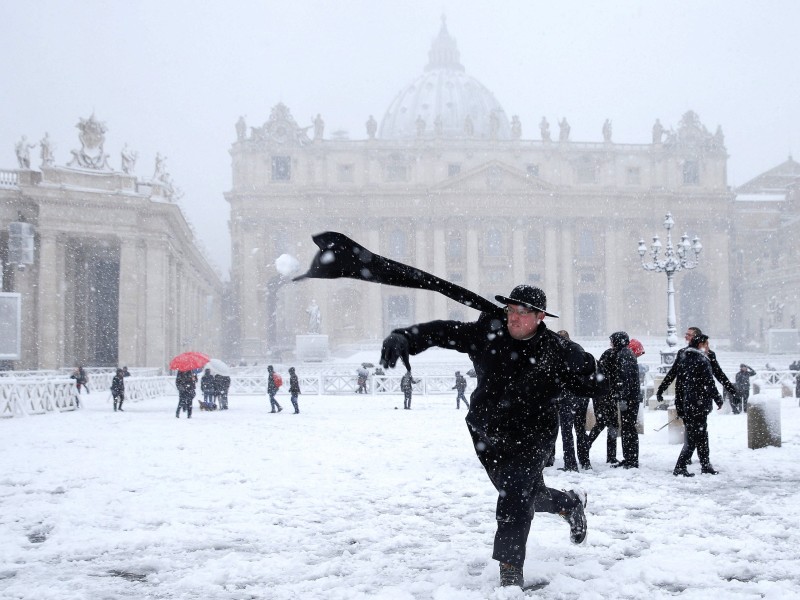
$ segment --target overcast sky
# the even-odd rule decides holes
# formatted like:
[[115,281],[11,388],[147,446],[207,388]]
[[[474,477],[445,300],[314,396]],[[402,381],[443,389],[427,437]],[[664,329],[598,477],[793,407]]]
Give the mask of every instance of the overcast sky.
[[[348,130],[352,140],[366,137],[364,123],[371,113],[379,121],[397,92],[422,72],[444,13],[450,33],[456,38],[466,72],[490,88],[509,116],[520,115],[524,138],[539,139],[538,121],[546,115],[554,129],[559,118],[568,118],[575,141],[600,141],[603,120],[612,118],[615,142],[649,143],[655,117],[668,128],[676,126],[683,113],[692,108],[712,133],[721,124],[729,153],[729,184],[738,185],[800,152],[800,69],[796,66],[800,3],[795,0],[751,1],[541,1],[413,0],[409,1],[343,0],[339,2],[252,0],[135,0],[123,1],[77,0],[0,0],[3,27],[0,49],[0,168],[17,168],[14,146],[23,134],[36,143],[49,131],[58,166],[68,163],[71,149],[80,149],[75,124],[93,113],[108,126],[105,149],[115,170],[123,144],[139,152],[136,174],[151,177],[156,151],[167,157],[167,170],[186,195],[180,202],[214,260],[227,273],[229,260],[228,205],[222,196],[231,186],[229,147],[235,138],[234,122],[243,114],[250,126],[264,124],[277,101],[286,103],[301,126],[319,112],[326,122],[326,137],[336,129]],[[31,154],[39,165],[38,147]]]

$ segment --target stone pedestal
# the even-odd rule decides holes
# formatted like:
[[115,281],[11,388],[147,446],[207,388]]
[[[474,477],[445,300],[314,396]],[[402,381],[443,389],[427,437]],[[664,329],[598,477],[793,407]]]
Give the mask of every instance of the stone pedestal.
[[683,444],[685,437],[685,428],[682,419],[677,417],[677,411],[675,407],[671,407],[667,410],[668,432],[668,444]]
[[296,335],[296,340],[295,355],[298,361],[305,362],[320,362],[328,359],[329,355],[329,339],[328,335],[314,334],[307,334],[303,335]]
[[749,399],[747,416],[748,438],[748,448],[755,449],[771,446],[781,447],[781,419],[780,400],[776,398],[762,399],[755,396]]

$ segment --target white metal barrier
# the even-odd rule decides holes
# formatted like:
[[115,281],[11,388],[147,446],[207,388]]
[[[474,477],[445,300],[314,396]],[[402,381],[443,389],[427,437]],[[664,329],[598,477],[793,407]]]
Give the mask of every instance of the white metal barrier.
[[77,392],[74,380],[61,378],[26,378],[17,379],[7,378],[0,379],[0,417],[10,417],[28,415],[43,414],[49,411],[57,411],[61,412],[75,410],[77,406]]

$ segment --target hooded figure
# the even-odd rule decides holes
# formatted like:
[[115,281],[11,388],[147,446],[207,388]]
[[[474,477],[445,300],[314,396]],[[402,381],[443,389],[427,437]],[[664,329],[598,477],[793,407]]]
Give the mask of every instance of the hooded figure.
[[270,401],[271,409],[271,413],[281,412],[282,408],[275,398],[275,396],[279,388],[279,386],[276,380],[276,373],[275,373],[272,365],[268,365],[267,370],[268,370],[267,381],[267,389]]
[[290,375],[289,390],[292,404],[294,408],[294,415],[299,413],[298,399],[298,395],[301,393],[300,389],[298,376],[296,375],[294,367],[290,367],[289,370]]
[[[617,465],[616,455],[617,439],[622,413],[626,414],[627,418],[624,424],[628,433],[623,442],[623,455],[625,459],[621,466],[632,468],[638,467],[638,435],[635,430],[639,396],[638,369],[635,356],[629,348],[630,338],[626,332],[618,331],[609,336],[611,348],[604,352],[600,359],[598,367],[605,377],[610,389],[609,395],[599,401],[595,399],[594,405],[597,421],[588,437],[588,444],[584,447],[587,453],[604,428],[608,428],[606,462]],[[581,463],[588,464],[589,455],[579,456]],[[633,437],[629,434],[632,426]]]

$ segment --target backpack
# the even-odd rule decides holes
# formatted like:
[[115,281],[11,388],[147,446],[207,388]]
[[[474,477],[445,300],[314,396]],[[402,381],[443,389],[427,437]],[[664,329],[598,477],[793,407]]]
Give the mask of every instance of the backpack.
[[282,386],[283,382],[281,375],[274,371],[273,376],[273,381],[275,385],[279,388]]

